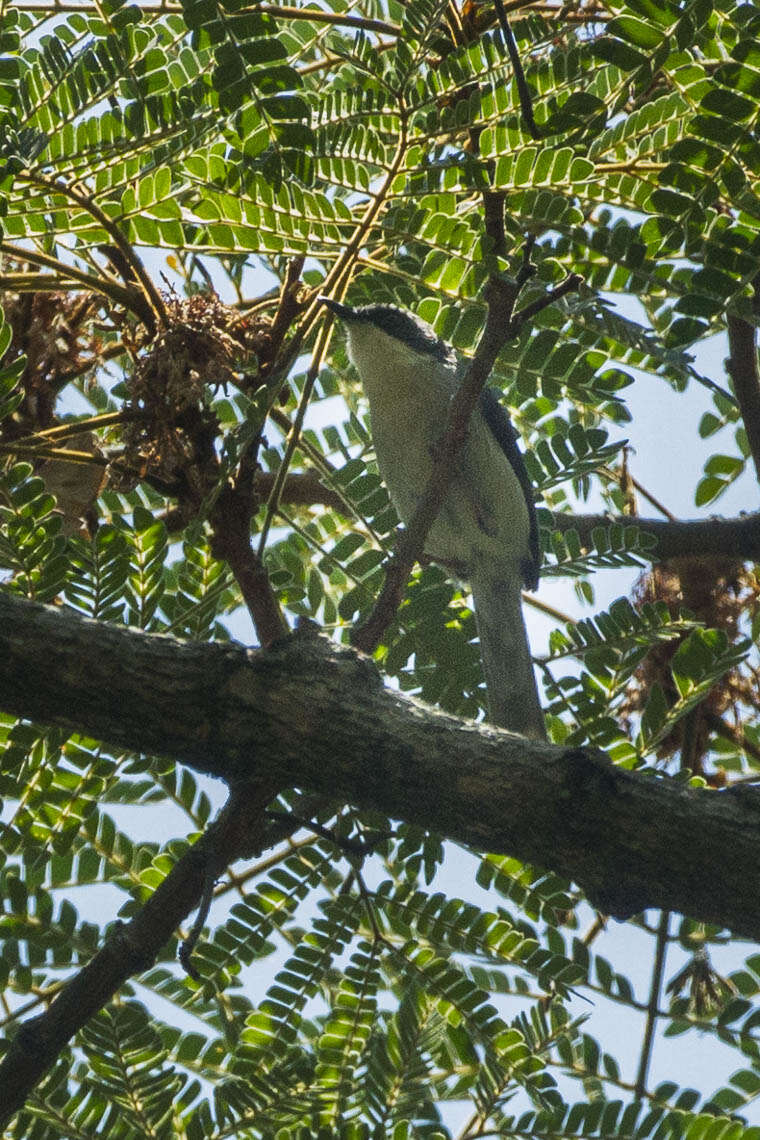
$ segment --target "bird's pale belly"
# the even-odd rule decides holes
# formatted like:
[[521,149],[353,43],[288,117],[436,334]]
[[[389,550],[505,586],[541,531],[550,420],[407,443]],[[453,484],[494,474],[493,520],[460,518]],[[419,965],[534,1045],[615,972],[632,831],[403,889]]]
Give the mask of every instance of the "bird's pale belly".
[[[468,577],[468,569],[474,556],[491,554],[500,561],[508,554],[510,545],[515,545],[517,555],[522,556],[524,536],[507,528],[503,517],[511,472],[504,472],[505,478],[495,498],[486,493],[463,473],[467,459],[459,461],[440,512],[432,527],[425,544],[425,550],[428,556],[453,568],[463,577]],[[433,466],[431,454],[417,447],[403,447],[403,430],[391,438],[383,438],[382,433],[375,433],[375,448],[380,471],[400,519],[408,524],[429,481]]]

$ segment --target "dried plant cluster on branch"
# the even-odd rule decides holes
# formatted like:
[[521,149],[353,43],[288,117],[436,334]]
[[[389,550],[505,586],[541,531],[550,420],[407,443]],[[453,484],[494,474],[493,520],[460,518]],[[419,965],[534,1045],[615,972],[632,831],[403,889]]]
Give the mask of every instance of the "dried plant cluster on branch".
[[[690,556],[672,559],[655,565],[640,577],[633,590],[634,605],[664,601],[673,615],[692,616],[707,629],[723,631],[729,645],[736,644],[755,621],[760,600],[760,583],[754,570],[735,558]],[[741,739],[741,723],[747,709],[760,708],[760,678],[748,660],[729,669],[715,682],[688,721],[680,721],[657,745],[657,756],[664,760],[685,750],[685,732],[689,734],[690,767],[694,774],[706,776],[713,786],[724,786],[727,778],[722,768],[705,773],[704,765],[717,720]],[[686,634],[651,648],[637,669],[621,711],[625,723],[631,726],[631,714],[640,713],[646,708],[654,686],[659,686],[670,703],[677,696],[670,665]],[[722,721],[726,714],[731,714],[731,721]]]

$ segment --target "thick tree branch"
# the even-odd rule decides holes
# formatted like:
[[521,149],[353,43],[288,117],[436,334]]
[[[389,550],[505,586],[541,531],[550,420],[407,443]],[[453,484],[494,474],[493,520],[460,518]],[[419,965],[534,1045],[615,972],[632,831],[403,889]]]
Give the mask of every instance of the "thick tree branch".
[[[760,559],[760,512],[728,519],[716,518],[677,520],[596,514],[580,514],[552,511],[552,526],[563,532],[573,529],[577,531],[584,545],[589,545],[594,529],[615,526],[637,529],[653,536],[656,542],[649,553],[650,560],[658,561],[681,556],[733,555],[742,559]],[[347,515],[347,505],[334,490],[321,482],[316,472],[289,475],[281,496],[282,501],[298,505],[324,505]],[[271,487],[274,476],[268,473],[256,472],[255,486],[263,498]]]
[[619,770],[597,751],[562,749],[438,713],[384,688],[372,662],[309,632],[286,638],[267,651],[253,651],[237,645],[183,643],[85,620],[71,613],[0,595],[0,705],[5,711],[96,736],[110,746],[172,756],[196,769],[235,783],[256,779],[274,788],[296,786],[409,821],[481,850],[509,853],[577,881],[597,908],[622,918],[648,907],[668,908],[733,929],[736,934],[760,939],[760,864],[755,856],[760,833],[760,792],[746,784],[726,792],[689,789],[680,782]]
[[654,536],[656,544],[648,554],[649,561],[658,561],[681,556],[734,556],[741,559],[760,559],[760,513],[729,519],[716,518],[676,521],[648,518],[615,517],[602,514],[577,515],[563,512],[553,512],[553,525],[562,532],[575,528],[584,544],[589,544],[594,529],[614,525],[636,529]]

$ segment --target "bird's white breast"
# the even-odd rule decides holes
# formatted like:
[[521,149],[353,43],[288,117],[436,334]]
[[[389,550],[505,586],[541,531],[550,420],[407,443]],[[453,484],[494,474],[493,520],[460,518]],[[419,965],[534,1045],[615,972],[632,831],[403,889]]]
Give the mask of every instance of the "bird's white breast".
[[[449,403],[460,382],[455,368],[415,353],[364,353],[352,352],[369,401],[372,433],[379,468],[401,520],[408,523],[431,476],[435,450],[445,426]],[[431,557],[466,570],[475,558],[492,558],[501,565],[512,556],[517,567],[528,554],[530,522],[523,492],[510,464],[477,408],[469,425],[467,440],[455,462],[456,469],[441,511],[429,534],[425,550]]]

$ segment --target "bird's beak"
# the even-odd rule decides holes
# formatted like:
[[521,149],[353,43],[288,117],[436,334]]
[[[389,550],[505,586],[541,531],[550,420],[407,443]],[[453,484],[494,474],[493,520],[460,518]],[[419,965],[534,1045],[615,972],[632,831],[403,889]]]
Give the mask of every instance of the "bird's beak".
[[323,295],[319,295],[317,300],[324,304],[336,315],[344,320],[349,320],[356,319],[356,311],[349,306]]

